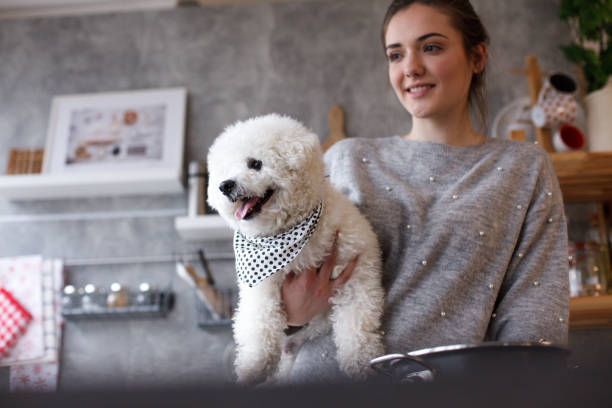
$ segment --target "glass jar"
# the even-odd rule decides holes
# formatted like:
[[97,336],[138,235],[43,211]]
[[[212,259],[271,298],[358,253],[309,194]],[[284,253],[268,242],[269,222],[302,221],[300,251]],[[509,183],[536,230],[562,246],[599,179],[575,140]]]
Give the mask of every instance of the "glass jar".
[[83,294],[81,298],[81,303],[83,310],[88,311],[94,311],[99,310],[104,308],[105,304],[105,292],[103,288],[98,287],[93,284],[87,284],[84,288]]
[[63,289],[62,293],[61,302],[62,308],[67,309],[74,309],[80,307],[81,303],[81,299],[79,294],[77,292],[76,288],[72,285],[66,285]]
[[107,307],[111,308],[118,307],[124,307],[128,306],[129,302],[128,293],[126,289],[119,283],[115,282],[110,285],[110,292],[107,297]]
[[587,243],[577,243],[569,248],[569,270],[570,292],[570,297],[589,296],[597,296],[606,294],[608,285],[604,260],[599,245],[595,243],[589,242]]
[[143,306],[149,306],[154,304],[154,295],[155,291],[148,282],[142,282],[139,286],[138,291],[135,295],[134,302],[136,305]]

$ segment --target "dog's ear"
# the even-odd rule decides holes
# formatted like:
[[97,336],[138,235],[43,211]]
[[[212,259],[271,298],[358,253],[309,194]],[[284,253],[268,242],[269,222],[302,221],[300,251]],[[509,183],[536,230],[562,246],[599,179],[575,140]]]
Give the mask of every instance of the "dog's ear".
[[282,149],[287,149],[287,164],[291,170],[298,171],[302,171],[315,165],[320,161],[322,161],[322,151],[319,139],[313,132],[304,132],[292,138],[288,146],[278,146]]

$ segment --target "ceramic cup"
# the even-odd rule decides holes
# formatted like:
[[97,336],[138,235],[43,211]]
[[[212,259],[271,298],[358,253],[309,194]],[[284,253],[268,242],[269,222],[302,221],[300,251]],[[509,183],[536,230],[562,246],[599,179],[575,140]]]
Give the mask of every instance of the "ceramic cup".
[[538,101],[531,111],[531,118],[534,124],[539,127],[551,126],[558,126],[564,123],[573,123],[576,118],[578,108],[578,104],[573,94],[576,90],[576,84],[574,80],[568,76],[563,74],[558,73],[552,75],[545,80],[538,97]]
[[554,132],[553,139],[553,146],[556,152],[568,152],[582,149],[585,144],[585,137],[582,131],[578,128],[569,124],[563,124]]

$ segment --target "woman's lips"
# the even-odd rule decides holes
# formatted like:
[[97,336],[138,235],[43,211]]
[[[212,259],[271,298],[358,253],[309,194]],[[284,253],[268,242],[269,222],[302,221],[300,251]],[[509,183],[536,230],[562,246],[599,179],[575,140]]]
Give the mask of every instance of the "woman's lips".
[[406,91],[410,96],[414,98],[418,98],[423,96],[427,94],[431,89],[435,87],[435,85],[429,84],[422,84],[424,85],[420,85],[412,86],[407,88]]

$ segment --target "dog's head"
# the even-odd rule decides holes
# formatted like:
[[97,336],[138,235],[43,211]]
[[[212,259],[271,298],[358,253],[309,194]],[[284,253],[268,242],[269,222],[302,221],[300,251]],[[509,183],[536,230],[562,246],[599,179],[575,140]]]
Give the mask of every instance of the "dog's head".
[[296,120],[276,114],[271,114],[235,123],[224,130],[210,148],[207,161],[209,176],[207,200],[231,226],[248,236],[268,236],[276,234],[296,224],[308,215],[321,199],[324,168],[319,138]]

